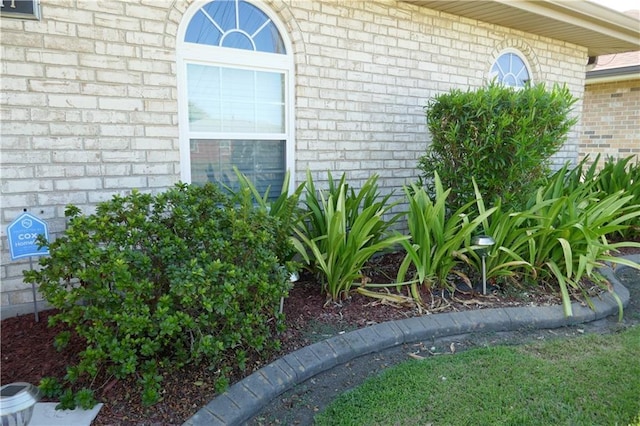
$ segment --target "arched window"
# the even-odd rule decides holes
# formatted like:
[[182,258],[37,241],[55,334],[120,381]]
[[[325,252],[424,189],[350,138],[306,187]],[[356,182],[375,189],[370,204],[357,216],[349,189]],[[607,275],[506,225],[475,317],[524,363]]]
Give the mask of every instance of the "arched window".
[[531,79],[531,74],[528,66],[523,56],[522,56],[516,51],[507,51],[499,55],[497,59],[492,66],[490,72],[490,79],[494,79],[506,85],[513,87],[524,87]]
[[182,180],[194,183],[216,182],[235,187],[234,165],[250,179],[262,193],[271,185],[271,195],[278,196],[285,172],[293,166],[292,82],[293,76],[293,62],[288,43],[274,18],[268,12],[245,0],[215,0],[205,4],[201,3],[192,6],[185,15],[179,35],[181,41],[178,45],[178,76]]

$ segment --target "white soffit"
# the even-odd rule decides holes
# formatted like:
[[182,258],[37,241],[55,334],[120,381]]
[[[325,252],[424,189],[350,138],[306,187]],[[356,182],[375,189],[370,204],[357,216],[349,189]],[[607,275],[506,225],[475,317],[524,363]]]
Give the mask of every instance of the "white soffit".
[[442,12],[465,17],[575,44],[588,48],[588,56],[594,56],[640,50],[640,21],[622,13],[589,1],[563,0],[403,0],[403,1]]

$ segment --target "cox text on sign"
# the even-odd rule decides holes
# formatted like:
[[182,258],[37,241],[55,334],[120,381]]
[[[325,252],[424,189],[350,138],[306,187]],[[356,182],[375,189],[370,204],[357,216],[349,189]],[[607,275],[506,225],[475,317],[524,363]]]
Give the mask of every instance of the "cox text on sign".
[[28,213],[24,213],[8,226],[8,237],[12,261],[13,260],[24,257],[45,255],[49,255],[49,251],[47,247],[39,247],[37,239],[39,235],[43,235],[47,241],[49,240],[47,225],[44,221]]

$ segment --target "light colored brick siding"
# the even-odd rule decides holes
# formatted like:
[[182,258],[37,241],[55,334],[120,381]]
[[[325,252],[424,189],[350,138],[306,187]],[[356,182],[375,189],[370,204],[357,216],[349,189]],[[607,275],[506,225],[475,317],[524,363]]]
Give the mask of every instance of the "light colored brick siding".
[[[29,267],[28,261],[10,261],[6,233],[6,226],[25,209],[47,221],[53,237],[65,228],[64,205],[74,204],[89,212],[96,203],[134,188],[150,192],[163,190],[180,179],[175,50],[177,29],[190,2],[178,0],[74,1],[50,0],[42,3],[42,21],[0,19],[2,70],[2,183],[1,300],[3,316],[30,310],[31,289],[22,283],[22,270]],[[423,107],[433,95],[455,88],[474,88],[485,84],[490,64],[504,47],[517,47],[525,53],[533,69],[534,82],[566,83],[575,96],[582,98],[586,48],[394,1],[335,1],[267,0],[286,27],[294,50],[296,69],[296,179],[302,180],[308,167],[321,187],[329,169],[336,176],[345,171],[354,187],[376,172],[383,192],[402,194],[401,186],[417,177],[415,165],[428,144]],[[577,133],[557,157],[558,164],[577,159]]]
[[582,118],[582,130],[579,148],[580,160],[588,155],[592,161],[599,152],[601,156],[601,163],[606,157],[623,158],[636,155],[636,159],[640,159],[640,79],[626,81],[594,84],[587,85],[585,90],[583,103],[584,107]]

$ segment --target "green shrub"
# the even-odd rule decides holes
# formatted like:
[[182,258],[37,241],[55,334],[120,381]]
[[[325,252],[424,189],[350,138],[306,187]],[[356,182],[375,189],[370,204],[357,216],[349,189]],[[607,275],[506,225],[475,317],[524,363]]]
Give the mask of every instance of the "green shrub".
[[[179,184],[166,192],[155,196],[134,191],[128,196],[114,196],[112,200],[98,205],[95,214],[82,215],[76,207],[68,207],[69,226],[64,234],[49,244],[50,257],[40,258],[41,270],[25,272],[26,282],[36,283],[47,301],[61,312],[51,318],[53,323],[64,322],[87,342],[78,364],[68,368],[66,379],[69,383],[66,393],[81,383],[93,383],[99,372],[119,378],[134,376],[140,380],[143,403],[150,404],[159,399],[161,374],[164,369],[179,368],[187,364],[204,362],[224,373],[236,367],[243,369],[249,351],[262,352],[277,348],[277,341],[272,338],[274,328],[282,327],[282,316],[278,313],[279,301],[289,291],[288,273],[276,258],[278,223],[264,211],[247,206],[225,195],[213,184],[202,186]],[[66,397],[68,404],[87,401],[91,395],[86,389]],[[68,338],[68,333],[55,341],[62,346]],[[46,386],[49,390],[57,388],[50,382]],[[225,383],[225,377],[220,377],[219,383]]]
[[[276,236],[276,253],[281,262],[291,262],[296,252],[290,241],[295,229],[304,216],[304,210],[298,206],[299,200],[306,183],[301,183],[292,194],[288,194],[290,178],[290,172],[286,172],[279,195],[275,198],[270,195],[270,186],[262,195],[252,181],[234,167],[237,178],[237,184],[239,188],[235,190],[228,186],[224,186],[228,191],[247,208],[254,206],[265,211],[279,221],[278,232]],[[289,265],[289,269],[295,269],[295,265]]]
[[426,105],[427,125],[433,139],[426,153],[420,160],[421,180],[433,194],[433,172],[438,172],[445,188],[451,188],[449,203],[453,212],[474,199],[473,178],[487,203],[493,204],[499,199],[508,210],[521,208],[524,202],[538,187],[549,172],[549,158],[563,146],[569,131],[577,119],[569,116],[575,100],[566,87],[555,86],[552,91],[546,91],[543,84],[531,86],[516,90],[496,84],[492,84],[487,87],[471,91],[463,92],[457,89],[437,96]]
[[388,249],[405,238],[401,236],[389,236],[387,232],[390,225],[397,219],[398,214],[388,221],[383,218],[394,204],[387,204],[389,196],[379,198],[376,175],[369,178],[359,191],[349,188],[343,175],[337,186],[329,174],[329,190],[326,196],[324,191],[316,191],[310,172],[307,172],[306,205],[309,212],[306,218],[296,230],[297,237],[292,240],[306,263],[308,269],[317,275],[323,284],[323,290],[330,300],[338,302],[348,294],[354,281],[362,277],[361,268],[374,254]]

